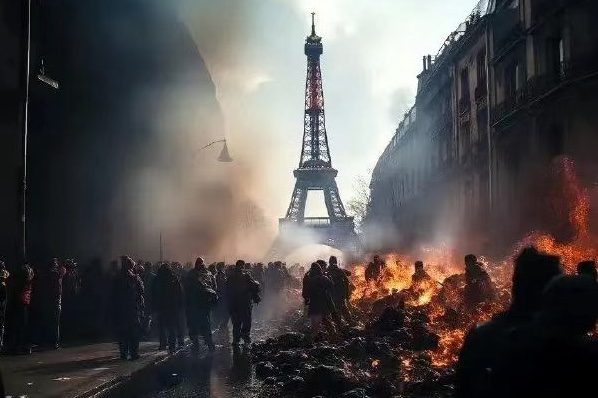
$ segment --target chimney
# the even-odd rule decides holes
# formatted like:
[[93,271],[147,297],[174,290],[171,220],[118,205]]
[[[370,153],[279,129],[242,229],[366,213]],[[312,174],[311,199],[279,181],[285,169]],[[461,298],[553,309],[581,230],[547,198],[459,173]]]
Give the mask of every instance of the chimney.
[[427,68],[426,56],[423,56],[423,70],[424,72],[428,69]]
[[431,69],[432,65],[432,56],[430,55],[428,55],[427,58],[428,69]]

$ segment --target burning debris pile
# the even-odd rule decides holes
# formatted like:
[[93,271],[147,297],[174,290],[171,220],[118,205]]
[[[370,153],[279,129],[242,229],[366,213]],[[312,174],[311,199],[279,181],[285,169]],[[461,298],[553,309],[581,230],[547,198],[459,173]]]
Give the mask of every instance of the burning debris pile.
[[351,268],[352,291],[350,301],[353,318],[349,324],[340,325],[337,321],[325,335],[314,336],[307,331],[306,322],[298,310],[291,329],[303,332],[286,332],[278,337],[257,344],[253,352],[257,377],[264,381],[268,395],[275,394],[286,396],[309,397],[316,395],[342,397],[446,397],[452,394],[454,368],[467,331],[507,308],[509,304],[514,257],[524,247],[534,245],[543,253],[559,256],[566,273],[573,273],[579,261],[596,258],[598,243],[589,230],[589,201],[587,192],[581,188],[572,164],[565,159],[561,164],[560,175],[568,209],[565,213],[574,231],[568,242],[558,240],[551,235],[533,232],[514,246],[513,253],[498,262],[469,255],[464,259],[446,247],[424,248],[414,255],[390,254],[383,257],[375,256],[371,263],[354,264]]

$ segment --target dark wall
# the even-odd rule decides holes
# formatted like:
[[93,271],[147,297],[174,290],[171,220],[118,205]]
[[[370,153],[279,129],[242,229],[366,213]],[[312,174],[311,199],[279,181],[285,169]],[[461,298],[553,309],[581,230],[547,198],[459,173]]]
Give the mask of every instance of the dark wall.
[[[221,114],[213,82],[189,33],[167,2],[144,0],[56,0],[40,6],[34,16],[36,24],[34,58],[31,68],[37,73],[42,57],[45,61],[47,74],[60,82],[60,90],[54,90],[34,79],[32,86],[29,163],[29,253],[33,261],[42,261],[52,256],[85,258],[106,253],[123,231],[130,230],[128,208],[114,202],[114,197],[135,171],[150,167],[170,169],[174,175],[178,166],[172,159],[179,147],[156,144],[165,141],[163,136],[179,130],[156,122],[155,114],[161,110],[165,96],[170,96],[180,87],[195,87],[202,107],[217,115]],[[12,187],[2,181],[3,191]],[[0,150],[9,153],[3,146]]]
[[12,264],[17,260],[18,253],[19,219],[19,187],[21,140],[21,134],[19,121],[22,116],[21,97],[22,88],[21,63],[21,52],[24,2],[7,1],[0,3],[0,145],[0,257]]

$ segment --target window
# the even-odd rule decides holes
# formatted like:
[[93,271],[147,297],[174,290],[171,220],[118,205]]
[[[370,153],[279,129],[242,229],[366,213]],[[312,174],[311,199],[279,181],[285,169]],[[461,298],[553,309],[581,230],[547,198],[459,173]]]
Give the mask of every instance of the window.
[[486,84],[486,60],[485,62],[486,54],[485,49],[482,49],[477,55],[477,59],[476,63],[477,71],[477,76],[478,86],[485,86]]
[[469,101],[469,87],[468,70],[469,69],[465,68],[461,71],[460,77],[461,87],[461,99],[465,101]]

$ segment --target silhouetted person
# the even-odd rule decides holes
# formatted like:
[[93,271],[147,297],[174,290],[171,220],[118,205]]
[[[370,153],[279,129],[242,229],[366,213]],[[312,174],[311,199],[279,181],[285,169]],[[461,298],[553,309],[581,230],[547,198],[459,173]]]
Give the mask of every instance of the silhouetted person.
[[30,333],[29,316],[33,286],[34,271],[27,262],[21,268],[17,270],[9,280],[9,296],[10,314],[9,318],[12,323],[10,337],[10,351],[15,354],[20,353],[31,354],[31,344]]
[[312,332],[317,333],[321,331],[323,320],[334,312],[332,298],[334,285],[330,279],[326,276],[317,262],[313,262],[310,269],[303,278],[303,285],[302,294],[304,301],[308,308],[307,314],[310,320]]
[[54,258],[48,266],[45,272],[38,273],[35,295],[40,300],[41,310],[41,318],[43,321],[37,326],[46,333],[42,333],[43,342],[55,348],[59,348],[60,344],[61,314],[62,306],[63,284],[63,279],[66,273],[65,267],[61,265],[58,259]]
[[461,398],[493,397],[496,390],[493,384],[493,378],[500,359],[507,347],[507,336],[513,329],[530,321],[539,309],[543,290],[550,280],[561,273],[558,257],[541,254],[534,248],[523,249],[515,260],[512,282],[512,300],[509,309],[502,313],[496,315],[489,321],[470,331],[465,339],[456,368],[456,397]]
[[62,303],[62,314],[64,335],[71,338],[76,337],[77,333],[79,333],[80,325],[79,321],[80,305],[80,299],[81,281],[78,264],[73,259],[67,259],[64,265],[66,272],[63,278],[62,287],[63,294]]
[[593,281],[598,282],[598,271],[596,267],[596,263],[597,262],[589,260],[591,261],[584,261],[580,262],[577,266],[577,274],[585,276],[590,277]]
[[596,395],[596,376],[598,372],[598,348],[596,340],[589,337],[588,332],[595,330],[598,313],[598,285],[585,276],[559,276],[549,283],[543,295],[541,309],[536,317],[527,325],[513,331],[509,337],[509,345],[504,355],[504,360],[498,369],[495,386],[500,393],[500,398],[531,398],[592,397]]
[[159,349],[163,350],[168,345],[169,352],[174,352],[176,348],[178,313],[183,307],[183,295],[181,283],[170,267],[168,263],[163,263],[160,267],[152,284],[152,294],[153,312],[156,314],[159,337]]
[[368,264],[365,271],[365,277],[366,281],[377,280],[380,278],[382,270],[385,266],[384,260],[383,262],[378,255],[373,256],[373,261]]
[[348,305],[350,297],[350,282],[347,274],[343,269],[339,268],[337,258],[334,256],[330,256],[328,271],[327,273],[333,284],[333,290],[332,297],[334,305],[338,315],[346,321],[351,323],[352,319]]
[[139,358],[138,350],[145,313],[144,287],[141,278],[134,272],[135,262],[129,257],[123,256],[121,259],[121,270],[120,275],[116,278],[113,297],[113,308],[119,342],[120,354],[121,358],[135,360]]
[[8,298],[7,281],[10,275],[6,268],[5,263],[0,260],[0,352],[3,351],[4,346],[5,324],[7,308]]
[[494,298],[495,290],[492,282],[487,272],[482,268],[482,264],[478,262],[476,256],[472,254],[465,255],[465,277],[464,304],[467,309],[473,309],[478,305],[489,301]]
[[192,349],[195,354],[199,353],[199,335],[201,335],[210,351],[214,351],[215,347],[213,342],[212,335],[210,313],[211,309],[216,305],[217,300],[217,296],[216,292],[217,288],[214,276],[207,268],[202,257],[197,257],[194,268],[187,273],[185,286],[186,311],[189,334],[192,344]]
[[216,266],[216,273],[215,277],[216,283],[216,292],[218,296],[218,301],[215,309],[213,312],[215,320],[214,320],[217,326],[217,333],[223,341],[227,344],[229,343],[229,329],[228,327],[230,319],[230,315],[228,309],[226,289],[227,274],[226,267],[224,262],[219,262]]
[[251,345],[251,337],[250,337],[252,317],[252,309],[253,303],[259,304],[260,300],[260,284],[244,271],[244,262],[238,259],[227,281],[227,290],[228,306],[233,328],[233,345],[239,345],[242,339],[246,346]]

